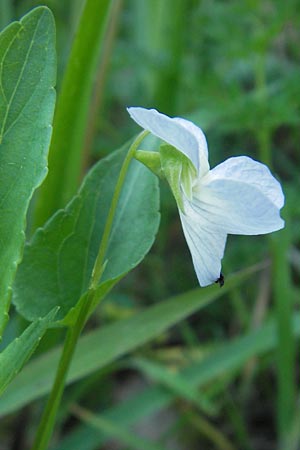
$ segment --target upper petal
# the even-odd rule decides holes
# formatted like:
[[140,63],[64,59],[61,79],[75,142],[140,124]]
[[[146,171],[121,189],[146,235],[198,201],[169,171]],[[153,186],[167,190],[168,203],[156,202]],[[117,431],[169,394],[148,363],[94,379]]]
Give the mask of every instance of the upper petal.
[[193,198],[193,206],[198,214],[209,213],[213,222],[223,227],[224,231],[231,234],[240,234],[251,235],[268,233],[283,228],[284,222],[280,216],[280,209],[284,203],[284,198],[280,184],[273,176],[266,166],[248,157],[235,157],[227,160],[212,170],[199,182]]
[[192,123],[184,119],[178,118],[172,118],[160,113],[154,109],[147,109],[139,107],[131,107],[127,109],[132,119],[142,127],[161,139],[179,150],[188,157],[195,167],[198,173],[204,174],[209,170],[208,159],[208,153],[206,140],[202,130]]
[[192,134],[194,135],[198,143],[199,166],[199,176],[201,177],[209,171],[208,154],[208,148],[206,138],[202,130],[193,123],[183,118],[176,117],[171,120],[173,120],[181,125],[185,128]]

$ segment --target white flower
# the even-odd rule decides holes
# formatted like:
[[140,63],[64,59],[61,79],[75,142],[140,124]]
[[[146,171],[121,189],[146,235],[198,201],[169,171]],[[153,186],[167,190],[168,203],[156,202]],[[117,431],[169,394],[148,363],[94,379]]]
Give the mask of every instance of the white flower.
[[280,184],[272,175],[266,166],[246,156],[232,157],[210,170],[208,159],[208,152],[206,139],[201,129],[189,121],[181,118],[171,118],[152,109],[148,110],[143,108],[133,107],[127,109],[133,120],[143,128],[172,146],[186,156],[193,165],[189,164],[189,177],[183,169],[182,174],[178,182],[181,196],[181,205],[177,199],[183,231],[191,253],[195,270],[201,286],[206,286],[219,280],[221,284],[221,263],[228,234],[256,235],[268,233],[284,228],[284,222],[280,216],[280,210],[284,204],[284,196]]

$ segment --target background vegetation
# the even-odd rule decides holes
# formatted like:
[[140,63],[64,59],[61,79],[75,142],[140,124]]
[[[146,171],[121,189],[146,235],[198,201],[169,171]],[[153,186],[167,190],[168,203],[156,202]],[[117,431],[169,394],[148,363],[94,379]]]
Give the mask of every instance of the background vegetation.
[[[86,110],[86,120],[79,118],[84,125],[82,133],[71,127],[68,142],[78,153],[63,156],[70,159],[69,185],[61,188],[61,198],[46,211],[43,189],[33,204],[29,218],[28,235],[73,194],[83,175],[94,162],[118,148],[139,130],[126,113],[126,106],[154,107],[164,113],[193,119],[206,133],[209,145],[211,167],[232,155],[248,155],[269,165],[282,183],[286,198],[284,212],[287,228],[271,236],[229,236],[223,266],[226,282],[223,289],[199,289],[188,250],[182,233],[175,202],[167,186],[161,183],[161,226],[154,246],[142,264],[125,278],[98,309],[88,326],[90,331],[81,341],[70,376],[51,450],[140,449],[296,450],[300,449],[299,360],[296,343],[300,332],[299,299],[300,260],[299,146],[300,100],[300,50],[299,41],[300,8],[297,1],[181,0],[116,0],[103,2],[103,8],[93,12],[103,30],[98,36],[99,41],[86,54],[82,74],[69,72],[69,89],[78,89],[78,105],[73,105],[74,116]],[[43,339],[33,359],[0,400],[1,432],[0,449],[22,450],[29,448],[44,404],[42,396],[50,390],[51,378],[63,332],[52,329]],[[53,11],[57,25],[58,77],[58,97],[63,91],[63,78],[84,2],[80,0],[66,1],[0,0],[0,28],[20,17],[34,6],[45,4]],[[6,331],[3,346],[21,332],[26,322],[15,313]],[[55,154],[52,146],[49,164],[51,170]],[[90,70],[89,62],[92,57],[95,63]],[[61,118],[61,128],[67,126]]]

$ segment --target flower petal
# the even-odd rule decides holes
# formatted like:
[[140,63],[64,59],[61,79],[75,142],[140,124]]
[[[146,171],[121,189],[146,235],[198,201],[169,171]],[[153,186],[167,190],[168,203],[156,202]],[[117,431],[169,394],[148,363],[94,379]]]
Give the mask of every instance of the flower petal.
[[221,268],[221,263],[224,253],[227,235],[224,231],[216,227],[207,220],[206,215],[199,216],[189,209],[186,204],[185,209],[186,213],[184,214],[179,210],[182,225],[185,237],[190,250],[196,274],[199,282],[202,287],[207,286],[217,281],[220,276]]
[[239,234],[252,235],[269,233],[283,228],[284,222],[280,216],[280,209],[284,203],[284,198],[280,184],[272,175],[266,166],[248,157],[235,157],[227,160],[212,170],[200,180],[193,197],[193,207],[198,214],[210,214],[211,220],[229,234]]
[[185,128],[192,134],[194,135],[197,140],[198,144],[199,164],[199,176],[201,177],[205,175],[209,170],[208,154],[208,150],[206,138],[202,130],[193,123],[183,118],[176,117],[171,119],[180,124]]
[[267,166],[246,156],[241,156],[239,157],[233,157],[220,164],[213,169],[210,174],[211,179],[233,179],[237,181],[242,181],[255,186],[276,205],[279,209],[283,207],[284,203],[284,197],[280,183],[273,176]]
[[143,128],[149,131],[153,134],[182,152],[182,153],[188,157],[195,167],[198,173],[204,174],[209,170],[208,159],[208,153],[206,140],[204,135],[200,128],[199,128],[191,122],[180,118],[172,118],[160,113],[154,109],[148,109],[137,107],[131,107],[127,109],[132,119]]

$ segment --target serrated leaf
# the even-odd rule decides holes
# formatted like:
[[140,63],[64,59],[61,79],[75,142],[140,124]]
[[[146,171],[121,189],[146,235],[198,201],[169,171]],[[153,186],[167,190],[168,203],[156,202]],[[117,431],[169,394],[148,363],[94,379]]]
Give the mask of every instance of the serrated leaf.
[[57,312],[57,308],[49,313],[46,317],[38,319],[26,328],[20,337],[14,339],[0,355],[0,396],[12,380],[18,373],[26,362],[30,357],[36,348],[45,332],[52,323]]
[[20,22],[14,22],[0,34],[0,262],[0,335],[5,325],[10,301],[11,289],[17,266],[20,261],[24,242],[25,219],[30,199],[35,189],[41,184],[47,173],[47,155],[51,134],[51,125],[55,100],[55,93],[54,89],[56,68],[55,43],[55,27],[52,14],[46,7],[38,7],[22,18]]
[[[30,244],[25,247],[24,257],[18,271],[14,288],[13,300],[19,312],[30,320],[46,315],[54,306],[60,306],[59,319],[63,318],[87,290],[91,274],[99,246],[111,201],[122,163],[129,146],[126,147],[102,160],[90,171],[78,193],[65,209],[58,212],[50,219],[43,229],[37,230]],[[107,292],[106,286],[112,287],[116,281],[139,263],[151,247],[159,225],[159,198],[158,181],[150,171],[137,161],[133,161],[126,176],[113,225],[105,258],[107,262],[99,289]]]

